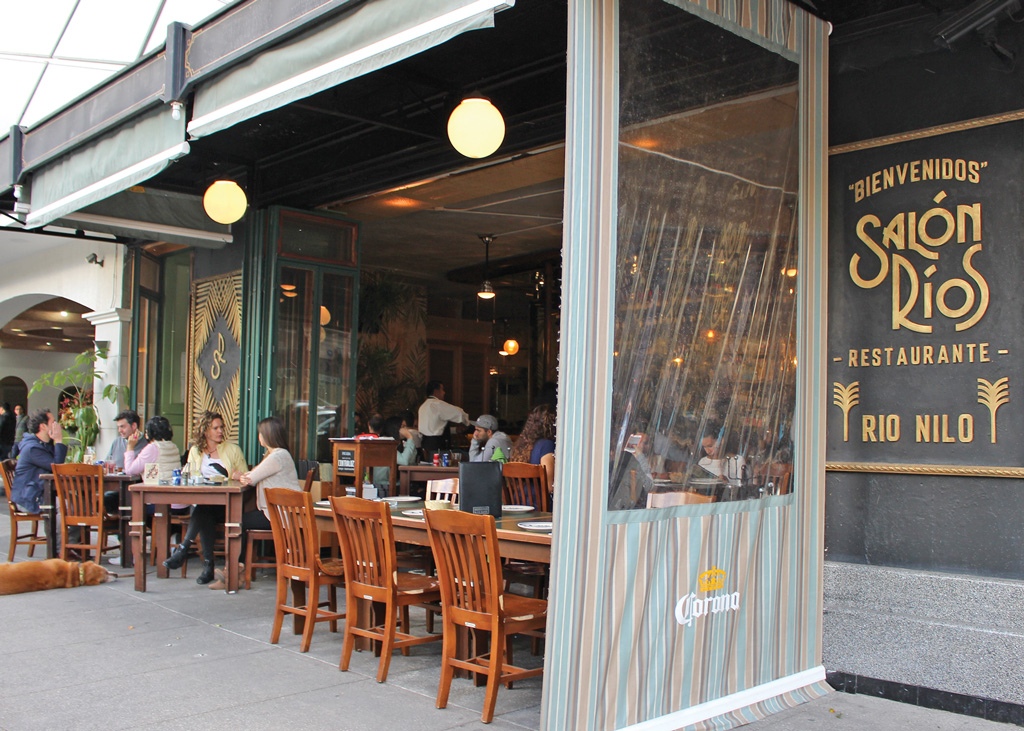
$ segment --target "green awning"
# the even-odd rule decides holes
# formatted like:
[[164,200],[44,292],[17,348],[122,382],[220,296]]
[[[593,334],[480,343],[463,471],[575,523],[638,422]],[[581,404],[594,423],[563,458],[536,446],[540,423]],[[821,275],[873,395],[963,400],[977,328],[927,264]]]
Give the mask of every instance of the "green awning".
[[171,107],[161,106],[42,166],[34,172],[31,183],[31,209],[26,220],[26,228],[37,228],[153,177],[174,160],[188,154],[189,147],[185,140],[184,118],[173,119]]
[[211,134],[258,115],[312,95],[351,79],[392,64],[442,43],[468,30],[492,27],[494,12],[514,6],[515,0],[436,0],[413,2],[406,0],[372,0],[325,24],[253,59],[196,90],[192,119],[187,128],[190,137],[196,138]]

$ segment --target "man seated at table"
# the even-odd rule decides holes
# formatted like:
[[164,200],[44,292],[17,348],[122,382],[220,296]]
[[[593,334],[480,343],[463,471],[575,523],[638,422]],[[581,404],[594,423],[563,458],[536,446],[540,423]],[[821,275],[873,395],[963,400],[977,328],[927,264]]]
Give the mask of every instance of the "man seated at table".
[[484,462],[495,461],[503,463],[508,460],[512,450],[512,443],[508,435],[499,430],[498,420],[493,415],[485,414],[470,422],[475,428],[470,448],[470,462]]
[[135,437],[135,448],[137,454],[147,446],[147,438],[140,432],[141,418],[135,410],[124,410],[117,415],[115,419],[118,434],[110,448],[106,461],[117,465],[118,471],[123,471],[125,462],[124,455],[127,448],[127,442],[130,437]]
[[[52,465],[64,463],[67,453],[67,448],[63,443],[62,429],[49,410],[34,411],[28,419],[25,435],[19,445],[19,456],[12,482],[11,499],[19,510],[29,513],[39,513],[43,488],[41,475],[52,472]],[[69,540],[77,543],[80,539],[80,527],[69,527]],[[43,522],[48,532],[48,522]],[[59,536],[57,542],[59,549]]]
[[427,456],[432,452],[446,449],[451,445],[447,433],[448,422],[465,425],[470,423],[468,414],[460,408],[444,401],[445,393],[444,383],[437,380],[432,380],[427,384],[426,389],[427,398],[419,408],[418,419],[419,429],[422,435],[422,448]]

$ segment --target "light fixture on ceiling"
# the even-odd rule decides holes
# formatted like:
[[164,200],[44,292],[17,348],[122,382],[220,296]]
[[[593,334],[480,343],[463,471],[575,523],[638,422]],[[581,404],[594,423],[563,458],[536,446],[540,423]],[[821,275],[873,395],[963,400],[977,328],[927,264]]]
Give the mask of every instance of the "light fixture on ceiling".
[[281,284],[280,287],[283,291],[292,291],[296,290],[296,285],[292,284]]
[[469,158],[484,158],[495,152],[502,143],[505,133],[505,123],[499,110],[485,97],[474,95],[463,99],[450,116],[447,128],[449,140],[459,153]]
[[244,192],[234,181],[226,180],[218,180],[209,186],[203,197],[203,206],[208,216],[217,223],[226,224],[231,224],[242,218],[247,207],[247,200]]
[[478,298],[487,300],[495,298],[495,292],[491,283],[488,278],[489,258],[489,245],[496,238],[492,235],[479,235],[479,237],[485,245],[485,255],[484,280],[477,293]]
[[326,307],[322,305],[320,309],[320,325],[325,326],[330,323],[331,319],[331,315],[330,311]]
[[519,345],[517,341],[513,338],[509,338],[504,342],[503,347],[503,351],[510,355],[515,355],[519,350]]

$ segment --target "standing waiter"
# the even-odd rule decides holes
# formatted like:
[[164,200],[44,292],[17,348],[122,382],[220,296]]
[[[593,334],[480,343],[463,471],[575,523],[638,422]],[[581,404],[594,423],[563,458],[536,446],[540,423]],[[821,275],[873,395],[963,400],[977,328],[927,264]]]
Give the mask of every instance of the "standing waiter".
[[422,447],[425,454],[449,448],[450,442],[447,427],[449,422],[465,425],[469,424],[468,414],[460,408],[444,401],[445,391],[444,385],[441,381],[433,380],[428,383],[426,387],[427,398],[419,408],[418,415],[418,424],[419,430],[422,435]]

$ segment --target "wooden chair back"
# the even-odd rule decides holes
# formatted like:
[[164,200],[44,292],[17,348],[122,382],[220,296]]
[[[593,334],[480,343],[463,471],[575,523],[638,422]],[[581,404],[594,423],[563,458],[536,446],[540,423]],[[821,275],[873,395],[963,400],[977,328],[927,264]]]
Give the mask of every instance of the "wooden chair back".
[[275,545],[277,571],[279,576],[284,575],[297,580],[308,581],[316,566],[316,561],[319,556],[319,537],[313,517],[313,502],[311,493],[281,488],[268,488],[265,493]]
[[550,487],[548,483],[547,472],[544,466],[518,462],[508,462],[502,465],[503,489],[503,500],[506,504],[519,505],[529,505],[542,512],[550,512]]
[[793,465],[790,463],[772,463],[767,468],[763,486],[766,495],[782,495],[789,494],[791,488]]
[[335,525],[341,547],[346,584],[364,598],[371,598],[375,601],[385,601],[395,584],[396,552],[390,510],[387,503],[367,500],[353,497],[330,497]]
[[713,503],[716,498],[712,495],[704,495],[696,493],[680,491],[678,492],[654,493],[649,493],[647,497],[647,508],[660,508],[677,506],[681,505]]
[[447,478],[449,479],[431,480],[427,481],[426,486],[426,493],[425,500],[445,500],[453,504],[458,501],[459,487],[459,478]]
[[425,518],[438,576],[443,605],[450,620],[456,624],[485,627],[499,621],[504,587],[502,568],[494,518],[489,515],[476,515],[459,511],[444,510],[440,511],[425,511]]
[[308,470],[303,487],[303,492],[310,493],[314,482],[316,478],[317,474],[317,470],[312,468]]
[[13,483],[13,477],[17,462],[11,459],[5,459],[0,464],[0,473],[2,476],[6,498],[8,503],[10,514],[13,515],[17,510],[12,500],[11,494],[11,490]]
[[93,524],[104,517],[103,500],[103,465],[71,464],[52,464],[62,519],[70,523],[76,522]]

